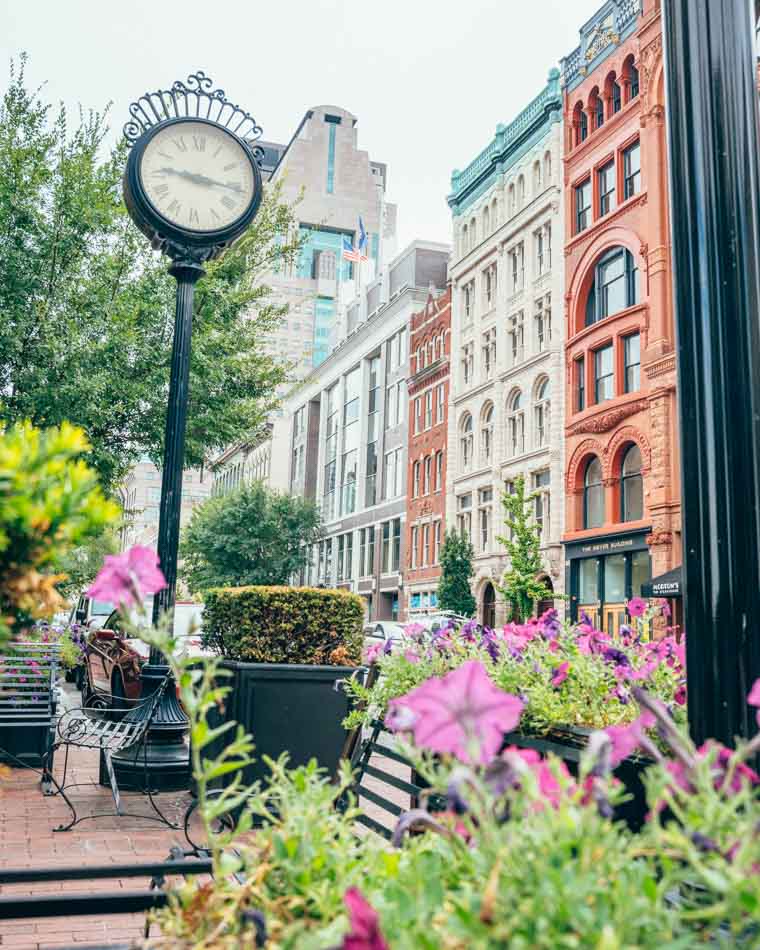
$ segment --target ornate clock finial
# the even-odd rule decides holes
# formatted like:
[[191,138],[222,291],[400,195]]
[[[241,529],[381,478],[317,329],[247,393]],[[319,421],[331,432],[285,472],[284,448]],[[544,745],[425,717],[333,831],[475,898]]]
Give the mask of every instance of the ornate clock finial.
[[247,143],[259,163],[263,157],[263,149],[255,144],[262,134],[262,129],[249,113],[229,100],[222,89],[213,89],[213,80],[200,70],[189,75],[186,81],[176,80],[169,89],[147,92],[129,106],[130,120],[123,126],[123,134],[130,148],[149,129],[159,123],[175,118],[204,118],[223,126]]

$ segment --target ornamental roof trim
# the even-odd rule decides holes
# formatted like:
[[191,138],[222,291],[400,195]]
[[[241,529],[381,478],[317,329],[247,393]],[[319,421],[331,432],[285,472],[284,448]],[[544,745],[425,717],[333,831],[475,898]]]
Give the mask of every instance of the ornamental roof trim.
[[552,123],[560,121],[562,105],[560,82],[560,71],[555,67],[550,70],[546,86],[508,125],[498,124],[493,139],[464,170],[455,169],[451,175],[451,192],[446,200],[456,215],[469,205],[487,189],[498,174],[510,168],[524,153],[523,147],[526,141],[537,138],[536,133],[543,133]]
[[580,44],[570,53],[561,59],[562,79],[563,88],[569,91],[581,84],[587,75],[600,65],[615,49],[635,31],[638,20],[642,12],[642,0],[607,0],[580,29]]

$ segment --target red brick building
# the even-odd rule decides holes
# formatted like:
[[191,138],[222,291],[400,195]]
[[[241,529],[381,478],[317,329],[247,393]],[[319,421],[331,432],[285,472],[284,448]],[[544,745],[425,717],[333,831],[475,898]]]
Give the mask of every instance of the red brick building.
[[404,569],[404,583],[407,617],[411,620],[416,613],[437,606],[437,588],[440,575],[439,554],[445,535],[447,436],[450,362],[451,287],[438,296],[431,292],[423,310],[412,315],[410,329],[410,365],[408,379],[408,452],[406,536],[406,561]]
[[564,163],[565,205],[566,426],[565,433],[566,514],[565,525],[566,581],[572,616],[583,609],[611,632],[625,617],[625,599],[650,592],[650,580],[681,566],[681,537],[676,404],[676,377],[668,215],[661,16],[659,0],[610,0],[581,29],[581,44],[564,61],[565,158]]

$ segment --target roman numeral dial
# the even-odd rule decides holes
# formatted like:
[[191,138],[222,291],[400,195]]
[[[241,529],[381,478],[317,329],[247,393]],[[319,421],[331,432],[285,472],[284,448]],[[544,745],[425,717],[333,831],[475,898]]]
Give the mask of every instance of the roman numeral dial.
[[138,174],[145,196],[158,214],[177,228],[191,233],[216,232],[229,227],[245,214],[256,196],[257,179],[247,153],[236,138],[220,126],[188,118],[159,129],[149,140],[140,159]]

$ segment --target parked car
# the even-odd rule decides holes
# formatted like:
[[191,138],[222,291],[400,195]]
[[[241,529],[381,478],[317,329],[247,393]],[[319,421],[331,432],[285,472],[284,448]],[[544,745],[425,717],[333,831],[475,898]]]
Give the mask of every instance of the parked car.
[[[124,709],[140,698],[140,670],[149,657],[150,648],[143,640],[128,636],[128,632],[123,630],[123,622],[119,612],[114,610],[102,626],[91,630],[88,636],[85,661],[81,687],[84,704],[103,708]],[[201,647],[201,633],[202,605],[191,602],[180,602],[175,605],[174,633],[180,640],[180,653],[189,656],[202,656],[210,654]],[[146,601],[146,608],[150,609],[151,603]]]
[[379,641],[383,642],[387,640],[396,641],[400,640],[404,631],[403,625],[389,621],[375,621],[365,624],[363,629],[364,635],[364,644],[365,648],[371,646]]
[[102,627],[114,610],[116,605],[111,602],[98,600],[91,598],[84,592],[79,597],[68,618],[69,624],[77,623],[91,629]]

